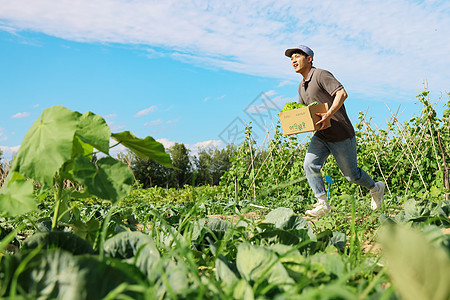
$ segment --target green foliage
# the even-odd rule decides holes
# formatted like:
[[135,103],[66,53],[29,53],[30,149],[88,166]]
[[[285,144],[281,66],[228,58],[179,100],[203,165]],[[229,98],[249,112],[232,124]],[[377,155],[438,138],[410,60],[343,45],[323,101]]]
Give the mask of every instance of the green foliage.
[[104,245],[105,255],[110,257],[124,260],[131,264],[135,264],[138,269],[147,277],[151,280],[156,278],[155,268],[160,260],[160,254],[152,238],[140,232],[122,232],[107,240]]
[[170,169],[150,159],[143,159],[136,156],[132,156],[131,166],[135,179],[138,181],[142,188],[160,187],[164,187],[168,188],[174,186],[174,183],[170,175]]
[[[227,203],[214,200],[203,200],[199,197],[204,192],[200,189],[189,187],[194,194],[192,200],[179,204],[169,202],[161,196],[166,189],[134,190],[131,199],[117,207],[94,201],[77,204],[78,212],[74,213],[81,222],[90,222],[94,218],[103,225],[103,230],[121,225],[126,231],[115,230],[108,233],[104,244],[94,243],[95,254],[88,243],[83,243],[81,238],[66,232],[74,225],[61,223],[60,231],[37,233],[25,239],[18,253],[4,256],[0,264],[0,296],[5,297],[18,296],[58,298],[64,292],[68,298],[75,288],[83,289],[82,297],[141,298],[201,298],[240,299],[244,297],[297,299],[313,297],[331,299],[336,297],[353,298],[379,298],[403,292],[397,282],[391,285],[393,263],[384,268],[379,256],[364,251],[361,243],[372,238],[367,236],[368,230],[376,231],[377,223],[371,211],[351,197],[342,197],[331,216],[310,223],[291,209],[279,207],[253,221],[240,214],[234,223],[203,215],[205,207],[216,208]],[[450,256],[449,240],[436,226],[429,227],[427,219],[415,219],[416,228],[422,228],[427,240],[402,242],[398,249],[414,248],[418,244],[432,244],[433,251],[448,252],[446,259],[438,255],[444,267]],[[32,217],[40,220],[52,213],[41,204],[42,213]],[[235,207],[242,211],[249,203],[240,205],[230,205],[224,212],[235,212]],[[408,206],[403,212],[392,211],[394,215],[413,214]],[[132,231],[137,223],[145,226],[142,232]],[[397,237],[387,237],[390,245],[403,239]],[[439,290],[444,288],[443,281],[438,281],[432,286]],[[349,206],[351,202],[355,203],[353,214],[349,215]],[[22,224],[18,216],[11,224]],[[428,281],[421,280],[421,284],[416,287],[421,289]],[[420,262],[421,258],[414,252],[415,261]],[[388,211],[395,206],[387,202]],[[405,275],[403,280],[411,280],[411,276]],[[108,223],[108,216],[117,221]],[[102,226],[96,226],[98,236]],[[159,192],[160,199],[152,200]],[[62,249],[70,250],[77,255],[66,252]],[[416,210],[427,206],[420,204]]]
[[175,168],[172,170],[171,175],[174,181],[177,188],[181,187],[186,184],[191,173],[191,162],[189,156],[189,151],[184,144],[176,143],[168,150],[171,154],[172,162]]
[[[374,129],[370,119],[361,113],[358,122],[355,126],[358,149],[358,165],[376,180],[382,180],[387,184],[386,196],[393,198],[418,197],[418,198],[435,197],[437,201],[450,192],[448,160],[450,140],[450,100],[445,103],[441,118],[430,100],[428,90],[418,95],[418,102],[423,108],[420,115],[403,124],[398,121],[398,113],[393,113],[385,129]],[[238,198],[250,199],[261,204],[287,199],[291,202],[302,201],[304,205],[314,201],[312,193],[305,179],[303,168],[303,161],[309,143],[303,135],[283,136],[278,122],[275,131],[266,148],[258,148],[252,137],[252,126],[247,127],[245,140],[232,158],[232,166],[222,177],[220,185],[224,188],[224,198],[235,197],[237,184]],[[368,197],[368,191],[348,182],[343,176],[335,160],[330,156],[323,166],[322,173],[334,179],[331,196],[347,194]]]
[[86,254],[93,254],[94,252],[90,244],[80,237],[68,232],[54,231],[47,232],[37,233],[25,240],[22,250],[29,250],[38,248],[47,249],[51,249],[58,248],[70,252],[75,255]]
[[285,104],[282,110],[282,111],[286,111],[295,109],[303,107],[305,107],[305,105],[301,103],[297,102],[289,102]]
[[[285,104],[282,110],[282,111],[286,111],[299,108],[306,107],[306,105],[305,105],[301,103],[295,102],[289,102]],[[307,106],[311,106],[316,105],[319,103],[316,101],[308,105]]]
[[260,203],[264,203],[273,197],[277,203],[281,199],[298,200],[299,195],[306,197],[311,195],[303,170],[303,158],[306,152],[308,143],[304,144],[300,139],[300,135],[284,136],[281,131],[281,126],[279,121],[276,126],[274,136],[270,141],[266,150],[257,151],[256,143],[252,138],[251,126],[247,127],[245,140],[231,159],[232,165],[228,172],[225,172],[221,179],[220,184],[223,188],[225,198],[231,197],[235,198],[236,186],[238,199],[252,199]]
[[0,211],[7,212],[11,215],[20,215],[30,211],[36,208],[35,198],[33,195],[33,185],[31,181],[21,180],[10,183],[8,188],[4,188],[0,190]]
[[151,159],[155,161],[168,168],[172,168],[172,162],[170,156],[166,153],[162,144],[156,141],[151,137],[147,137],[143,139],[136,138],[131,132],[127,131],[120,133],[112,133],[111,137],[132,151],[138,157],[144,159]]
[[194,157],[195,168],[194,172],[195,176],[195,185],[219,185],[220,180],[224,173],[230,169],[231,165],[231,157],[237,150],[236,146],[229,144],[223,149],[201,149],[196,157]]
[[403,299],[450,299],[450,271],[450,257],[442,247],[436,247],[429,242],[424,234],[398,226],[385,228],[381,235],[381,244],[382,242],[388,268],[395,285]]
[[[96,130],[88,124],[104,124],[95,115],[87,113],[74,118],[77,125],[71,143],[68,159],[60,155],[61,167],[30,172],[25,167],[16,166],[1,191],[0,207],[7,211],[22,209],[21,213],[7,214],[0,220],[2,256],[0,262],[0,297],[27,299],[61,298],[68,299],[384,299],[449,298],[450,237],[442,231],[449,226],[450,203],[444,200],[447,145],[437,145],[448,140],[448,110],[439,120],[422,97],[426,108],[423,122],[436,125],[416,129],[393,120],[387,130],[371,131],[369,122],[362,115],[358,136],[363,168],[386,179],[392,195],[405,195],[409,197],[386,197],[380,220],[385,226],[378,238],[383,248],[382,254],[373,249],[379,226],[379,212],[370,210],[368,197],[361,196],[358,189],[342,180],[332,159],[328,161],[323,170],[335,179],[330,203],[334,213],[317,219],[304,219],[300,214],[309,203],[309,189],[302,173],[303,157],[308,143],[280,135],[279,126],[267,149],[257,149],[248,127],[246,140],[234,154],[232,167],[224,174],[220,186],[185,187],[181,189],[155,187],[148,189],[134,189],[128,194],[131,182],[125,166],[108,156],[92,159],[96,148],[104,154],[108,146],[95,139]],[[31,180],[25,180],[31,174],[36,174],[43,180],[54,170],[50,185],[57,184],[55,194],[44,182],[32,197]],[[144,142],[127,133],[115,136],[137,150],[147,160]],[[69,179],[85,186],[83,190],[62,187],[63,179]],[[56,111],[69,115],[63,108],[46,111],[44,120],[57,120]],[[61,218],[50,228],[51,216],[59,216],[58,207],[62,210]],[[406,170],[397,181],[395,173],[402,168]],[[100,198],[119,198],[123,200],[104,201]],[[381,149],[397,149],[389,155]],[[30,165],[35,164],[23,157],[21,161]],[[267,207],[255,210],[255,203]],[[30,146],[27,155],[35,155]],[[235,181],[239,184],[235,199]]]
[[[162,145],[149,137],[143,140],[137,138],[128,132],[111,134],[109,128],[103,118],[90,112],[82,114],[60,106],[54,106],[44,110],[26,134],[19,151],[12,165],[0,192],[0,205],[4,213],[12,215],[32,210],[35,206],[32,184],[27,178],[38,181],[45,188],[52,189],[56,184],[55,201],[55,209],[52,228],[56,228],[58,220],[68,218],[66,214],[69,209],[69,203],[72,197],[86,197],[90,195],[114,202],[120,201],[128,194],[133,183],[133,175],[129,169],[119,161],[109,156],[93,160],[94,148],[100,151],[107,156],[109,152],[109,140],[111,136],[142,156],[155,159],[170,166],[170,157],[165,153]],[[83,185],[85,189],[82,194],[77,191],[64,189],[64,184],[66,180]]]
[[[127,285],[143,283],[141,276],[133,266],[112,259],[101,260],[97,257],[93,255],[87,256],[74,256],[70,253],[59,249],[54,250],[15,257],[7,257],[1,263],[0,269],[4,272],[15,266],[23,266],[23,269],[17,268],[11,280],[9,295],[13,298],[18,292],[21,294],[26,294],[28,298],[39,299],[102,299],[115,289],[120,285]],[[136,292],[131,291],[122,291],[123,294],[138,300]]]
[[174,169],[168,168],[153,160],[140,158],[136,155],[131,155],[131,167],[135,177],[144,189],[157,186],[168,188],[178,188],[187,185],[195,186],[214,185],[218,185],[223,174],[230,168],[231,164],[230,160],[237,148],[233,145],[228,145],[223,149],[213,149],[211,148],[199,150],[198,154],[194,156],[189,155],[189,151],[184,144],[177,143],[169,149],[174,167]]
[[385,215],[381,215],[380,218],[381,222],[404,224],[405,223],[419,224],[425,222],[428,224],[432,224],[450,226],[450,201],[435,202],[427,200],[422,200],[408,199],[404,205],[404,210],[399,214],[394,217],[389,217]]

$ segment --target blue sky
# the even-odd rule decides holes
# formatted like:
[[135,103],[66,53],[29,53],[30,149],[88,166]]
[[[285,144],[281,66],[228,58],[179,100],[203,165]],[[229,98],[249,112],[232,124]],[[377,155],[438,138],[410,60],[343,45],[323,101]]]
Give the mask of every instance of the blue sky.
[[[284,49],[301,44],[309,45],[315,52],[314,66],[331,71],[344,85],[350,95],[345,104],[351,119],[356,122],[359,111],[365,111],[382,128],[390,114],[386,104],[395,112],[399,106],[405,120],[421,111],[415,103],[415,97],[421,90],[426,79],[433,100],[449,90],[450,46],[450,3],[446,1],[250,1],[228,1],[223,3],[216,1],[81,0],[77,1],[25,0],[0,0],[0,147],[7,158],[17,151],[26,132],[43,109],[58,104],[80,112],[91,111],[104,117],[114,132],[130,130],[139,137],[151,136],[170,147],[174,142],[184,143],[194,152],[201,146],[223,147],[228,142],[240,143],[240,135],[232,135],[243,128],[242,122],[253,121],[256,135],[262,140],[265,134],[262,123],[270,129],[276,118],[276,109],[297,98],[297,85],[301,77],[294,73],[288,58],[284,57]],[[255,107],[270,109],[267,114],[251,115]]]

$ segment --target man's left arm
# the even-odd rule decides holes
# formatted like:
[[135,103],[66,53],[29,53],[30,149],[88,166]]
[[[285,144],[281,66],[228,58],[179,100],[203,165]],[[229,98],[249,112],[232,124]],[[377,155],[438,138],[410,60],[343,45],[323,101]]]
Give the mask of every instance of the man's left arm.
[[317,113],[316,115],[322,118],[315,124],[317,125],[321,124],[322,126],[317,130],[322,130],[327,128],[331,126],[331,117],[340,109],[348,95],[344,88],[338,90],[335,94],[333,102],[331,106],[327,112],[325,113]]

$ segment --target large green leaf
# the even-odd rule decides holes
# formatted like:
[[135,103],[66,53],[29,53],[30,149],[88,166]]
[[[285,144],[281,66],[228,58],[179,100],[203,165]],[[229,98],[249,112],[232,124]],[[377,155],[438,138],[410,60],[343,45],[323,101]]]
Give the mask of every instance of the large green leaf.
[[7,188],[9,184],[17,180],[26,180],[27,178],[21,174],[17,172],[13,171],[9,171],[5,180],[2,186],[1,185],[1,190],[5,191]]
[[385,227],[381,233],[380,238],[389,271],[395,286],[398,290],[403,299],[450,299],[450,260],[443,247],[437,247],[431,244],[423,234],[403,227],[394,225],[394,226]]
[[130,193],[134,179],[133,174],[130,169],[121,162],[109,157],[102,158],[95,164],[85,157],[79,157],[75,159],[74,164],[73,177],[79,182],[84,185],[89,193],[103,199],[115,202],[120,201]]
[[275,227],[280,229],[287,230],[301,230],[306,229],[311,240],[315,241],[316,237],[313,232],[311,227],[307,221],[298,215],[295,214],[293,210],[289,208],[279,207],[266,215],[266,221],[275,225]]
[[76,135],[73,140],[72,157],[73,158],[77,157],[78,156],[82,156],[91,157],[93,152],[93,146],[90,144],[83,142],[82,138],[80,136]]
[[36,209],[36,202],[35,198],[33,194],[33,184],[31,180],[15,180],[17,181],[10,182],[8,186],[1,189],[0,192],[0,211],[7,214],[11,216],[15,216],[23,214]]
[[25,176],[49,185],[53,185],[53,178],[64,162],[71,158],[73,139],[78,123],[79,115],[69,109],[59,106],[54,106],[44,110],[26,134],[17,155],[14,160],[10,171],[19,173]]
[[23,249],[26,250],[34,249],[38,247],[42,247],[44,249],[48,249],[59,248],[70,252],[76,255],[83,254],[90,254],[94,253],[94,251],[90,244],[80,237],[74,234],[68,232],[56,231],[51,231],[49,232],[45,232],[37,233],[30,237],[25,240],[23,245]]
[[91,112],[86,112],[79,116],[78,128],[76,134],[83,142],[93,146],[107,155],[109,152],[109,141],[111,134],[109,127],[101,116],[95,114]]
[[94,148],[93,146],[82,141],[79,136],[75,135],[73,141],[72,155],[72,159],[65,162],[59,171],[59,176],[64,179],[68,180],[72,182],[78,182],[73,176],[73,171],[75,163],[75,159],[81,156],[83,156],[89,160],[91,160]]
[[155,271],[155,267],[158,263],[160,259],[160,255],[154,241],[151,237],[140,232],[122,232],[107,240],[104,244],[105,255],[113,258],[126,259],[129,263],[134,264],[140,269],[142,273],[146,275],[150,280],[154,279],[157,274]]
[[399,223],[406,223],[412,221],[416,223],[422,223],[420,222],[430,221],[431,224],[442,225],[446,226],[450,225],[450,201],[445,201],[435,202],[428,200],[422,200],[418,201],[414,199],[410,199],[405,202],[404,206],[404,210],[398,215],[394,217],[388,217],[384,215],[380,216],[380,222]]
[[345,262],[343,261],[343,257],[337,254],[321,253],[317,253],[309,258],[312,265],[313,264],[318,264],[322,266],[325,273],[329,275],[329,274],[333,274],[337,277],[339,277],[343,275],[346,270],[345,266]]
[[188,273],[192,270],[187,267],[185,262],[181,261],[175,262],[171,260],[164,260],[164,271],[166,275],[168,280],[167,284],[165,284],[159,287],[159,294],[167,293],[167,291],[169,288],[178,295],[182,295],[188,290],[189,286],[192,282],[190,278],[192,275]]
[[219,255],[219,256],[216,260],[215,264],[216,270],[216,279],[224,283],[226,287],[231,287],[237,284],[239,280],[239,278],[237,275],[237,271],[235,267],[229,262],[225,256],[221,255]]
[[135,153],[139,158],[146,159],[151,159],[157,162],[166,167],[173,167],[171,159],[169,154],[165,152],[164,146],[160,143],[156,141],[151,137],[147,137],[143,139],[138,138],[128,131],[126,131],[119,133],[112,133],[111,137]]
[[[25,270],[19,277],[18,283],[21,290],[25,291],[30,299],[67,299],[71,300],[86,299],[102,299],[121,284],[144,284],[142,274],[133,266],[113,259],[107,258],[101,260],[96,256],[92,255],[86,256],[74,256],[70,253],[55,248],[55,250],[41,253],[34,257],[31,262],[27,265]],[[133,292],[127,292],[128,298],[135,299],[140,299],[139,295]]]
[[90,243],[92,245],[94,245],[100,230],[100,223],[95,217],[91,217],[86,223],[82,220],[75,220],[72,225],[73,232],[78,236]]
[[297,281],[299,281],[305,277],[305,273],[307,272],[308,268],[305,263],[306,259],[305,256],[301,255],[297,248],[295,246],[291,246],[280,244],[273,244],[275,245],[270,245],[270,249],[276,252],[279,257],[280,262],[282,263],[288,273],[290,277]]
[[247,243],[243,243],[238,246],[238,251],[236,259],[237,268],[242,277],[251,282],[259,282],[261,283],[266,280],[271,284],[278,285],[282,288],[287,288],[287,285],[293,284],[294,280],[291,278],[274,251],[266,248],[252,245]]
[[[259,240],[264,241],[265,244],[271,245],[280,243],[286,245],[297,245],[304,242],[310,241],[309,237],[306,230],[291,230],[273,229],[271,230],[266,230],[260,233],[256,234],[252,240]],[[307,244],[301,248],[306,248]]]
[[233,290],[233,298],[236,299],[240,299],[251,300],[255,299],[254,294],[252,288],[248,282],[244,279],[240,279],[237,283]]
[[[305,292],[302,293],[298,299],[314,299],[329,300],[340,299],[355,300],[359,300],[358,296],[356,295],[354,290],[353,290],[341,283],[330,283],[332,284],[323,285],[319,288],[315,288],[305,289]],[[380,299],[378,298],[369,298],[372,299]]]

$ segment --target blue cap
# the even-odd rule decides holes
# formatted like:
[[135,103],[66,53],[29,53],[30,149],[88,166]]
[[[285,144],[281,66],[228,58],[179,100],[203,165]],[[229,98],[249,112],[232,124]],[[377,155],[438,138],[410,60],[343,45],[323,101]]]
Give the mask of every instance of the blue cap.
[[309,56],[314,57],[314,53],[313,50],[308,47],[304,45],[300,45],[296,48],[287,49],[285,52],[285,54],[287,57],[291,57],[293,53],[298,52],[299,50],[305,53]]

